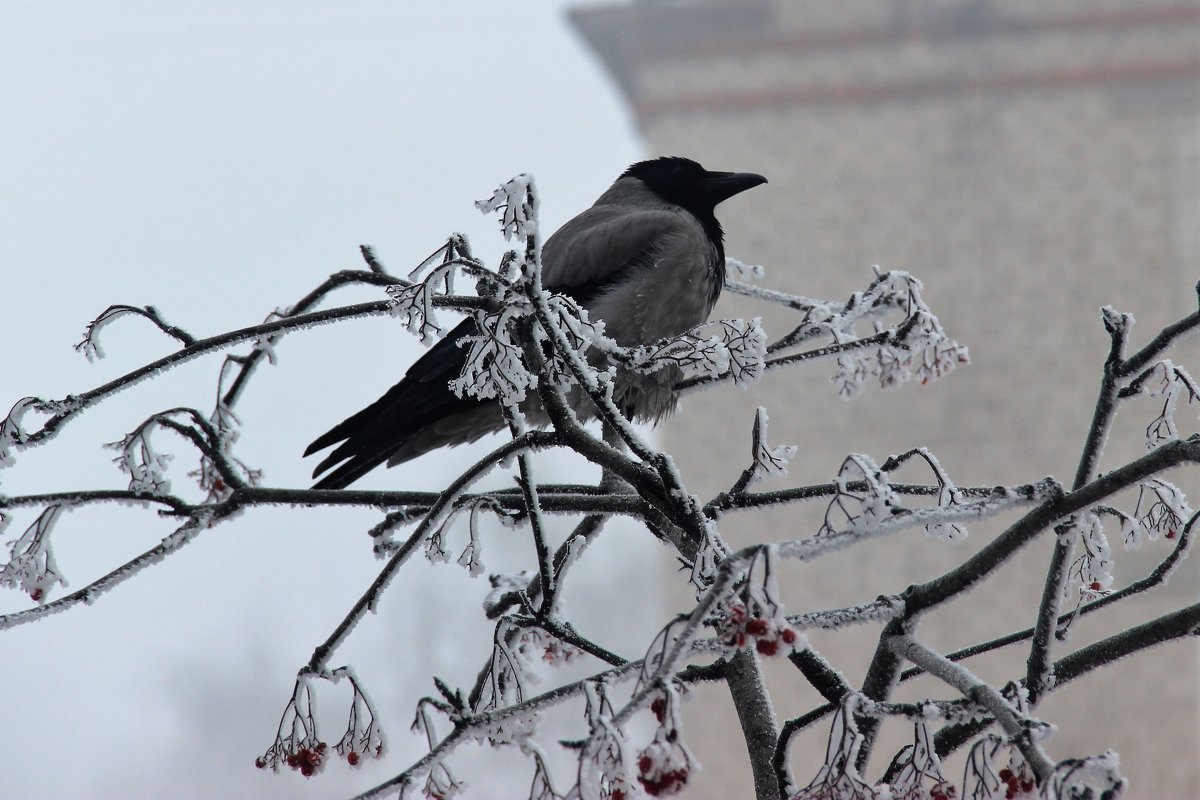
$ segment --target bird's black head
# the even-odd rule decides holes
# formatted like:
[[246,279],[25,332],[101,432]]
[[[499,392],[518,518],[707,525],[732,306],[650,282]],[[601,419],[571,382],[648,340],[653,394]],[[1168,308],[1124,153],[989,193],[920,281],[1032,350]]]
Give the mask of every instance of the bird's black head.
[[738,193],[767,182],[763,176],[752,173],[740,173],[709,171],[693,160],[676,156],[669,156],[635,163],[620,176],[636,178],[666,201],[676,204],[690,211],[702,220],[713,217],[716,205]]
[[709,171],[693,160],[677,156],[669,156],[635,163],[622,174],[622,178],[636,178],[665,201],[680,206],[693,214],[700,222],[717,252],[717,265],[714,280],[714,299],[723,284],[725,255],[722,228],[715,216],[715,206],[736,194],[767,182],[766,178],[759,174]]

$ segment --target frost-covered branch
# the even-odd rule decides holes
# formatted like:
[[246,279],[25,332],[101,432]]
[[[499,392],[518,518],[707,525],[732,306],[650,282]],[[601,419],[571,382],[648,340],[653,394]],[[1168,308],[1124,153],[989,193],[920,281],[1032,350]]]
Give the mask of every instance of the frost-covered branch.
[[[1134,654],[1148,650],[1163,643],[1196,635],[1200,627],[1200,602],[1158,617],[1148,622],[1130,628],[1084,647],[1055,661],[1051,667],[1056,679],[1053,688],[1055,690],[1091,672]],[[941,731],[936,738],[937,751],[945,756],[970,740],[994,721],[990,719],[956,724]]]
[[99,342],[100,333],[105,327],[121,317],[131,315],[140,316],[148,320],[164,333],[179,341],[186,347],[195,343],[195,338],[184,330],[167,323],[153,306],[138,307],[126,305],[112,305],[86,326],[83,340],[75,345],[76,351],[81,352],[91,361],[103,358],[105,354]]
[[[255,341],[285,332],[304,329],[348,319],[386,314],[390,312],[387,301],[375,301],[294,316],[202,339],[91,390],[59,400],[48,400],[32,397],[19,401],[0,425],[0,457],[7,455],[9,450],[18,451],[44,442],[54,436],[64,424],[86,409],[118,393],[129,389],[142,382],[197,358],[248,341]],[[488,302],[477,297],[435,297],[435,305],[467,310],[488,307]],[[37,430],[27,431],[20,424],[23,415],[29,411],[50,415]]]
[[225,515],[219,510],[210,507],[196,513],[186,522],[179,526],[158,544],[80,589],[52,601],[44,602],[45,593],[35,599],[41,604],[36,607],[0,616],[0,631],[41,619],[81,604],[90,605],[100,596],[135,576],[144,569],[157,563],[176,552]]
[[[863,693],[872,699],[883,699],[898,680],[901,664],[892,651],[883,645],[887,638],[904,632],[903,627],[927,611],[956,597],[987,577],[1038,535],[1061,519],[1098,503],[1122,490],[1173,466],[1200,461],[1200,435],[1165,445],[1135,461],[1111,471],[1073,492],[1052,495],[958,567],[931,581],[910,587],[903,595],[906,611],[904,618],[892,620],[881,635],[881,644],[867,672]],[[865,743],[858,756],[865,761],[873,743],[874,727],[868,724],[864,728]]]
[[[1181,339],[1194,333],[1200,326],[1200,309],[1166,326],[1158,333],[1140,350],[1123,361],[1118,370],[1120,377],[1127,378],[1141,371],[1170,347]],[[1200,305],[1200,281],[1193,287]]]
[[[533,469],[525,452],[517,455],[519,474],[518,482],[523,498],[537,557],[542,599],[540,612],[542,616],[549,616],[552,612],[557,589],[557,579],[550,551],[546,541],[545,526],[541,510],[539,492],[533,477]],[[514,438],[520,437],[524,432],[524,423],[517,409],[507,405],[504,409],[507,423]]]
[[[937,318],[922,299],[923,283],[904,271],[882,271],[876,267],[874,280],[864,291],[854,293],[845,304],[827,303],[766,290],[736,281],[730,284],[736,291],[754,298],[804,312],[804,319],[792,332],[766,347],[766,351],[771,357],[762,362],[759,373],[806,361],[836,357],[838,369],[832,379],[840,396],[849,399],[857,395],[869,379],[876,380],[885,389],[916,379],[923,383],[938,379],[969,360],[967,348],[947,336]],[[735,377],[728,374],[698,377],[682,382],[677,388],[688,391]],[[791,355],[775,355],[820,337],[828,337],[832,344]],[[883,329],[882,320],[899,313],[902,317],[892,328]],[[873,328],[871,335],[861,336],[855,328],[861,324],[871,324]]]
[[1040,780],[1044,780],[1054,769],[1053,763],[1041,748],[1038,740],[1048,735],[1045,723],[1027,717],[1002,697],[1000,693],[964,668],[932,650],[907,634],[890,638],[889,645],[896,654],[912,662],[957,689],[968,699],[986,708],[999,723],[1009,737],[1015,741]]
[[[483,576],[489,522],[530,535],[530,570],[493,575],[482,613],[494,621],[487,663],[461,687],[434,677],[437,693],[418,702],[415,727],[429,751],[363,798],[422,786],[427,796],[449,797],[464,786],[451,762],[465,742],[486,741],[524,755],[532,772],[531,800],[619,800],[640,789],[655,797],[682,791],[699,766],[686,744],[681,708],[694,681],[724,680],[731,692],[759,798],[948,800],[954,791],[938,759],[955,746],[974,741],[961,794],[981,800],[1005,789],[1063,794],[1078,786],[1119,786],[1121,779],[1108,756],[1050,761],[1040,747],[1031,710],[1040,696],[1114,659],[1196,631],[1200,611],[1191,606],[1054,660],[1052,650],[1074,619],[1161,584],[1188,552],[1197,515],[1164,470],[1200,462],[1200,440],[1177,412],[1200,401],[1200,388],[1184,366],[1162,358],[1164,349],[1200,326],[1200,311],[1168,327],[1139,352],[1125,356],[1133,317],[1103,310],[1112,343],[1092,421],[1070,492],[1050,479],[1007,487],[960,487],[930,449],[920,447],[880,460],[866,453],[848,453],[832,481],[763,491],[758,483],[784,480],[802,449],[770,439],[766,407],[747,420],[748,458],[732,468],[723,491],[702,505],[670,456],[645,438],[626,413],[623,376],[669,372],[683,393],[728,383],[749,387],[767,370],[828,362],[836,393],[849,400],[872,381],[884,388],[937,379],[967,360],[967,349],[949,337],[923,299],[923,284],[907,272],[877,270],[869,284],[843,302],[810,299],[750,284],[765,272],[730,260],[729,290],[794,313],[786,333],[771,340],[759,320],[717,320],[664,339],[623,348],[576,299],[543,288],[537,194],[531,177],[520,175],[479,204],[515,246],[491,270],[454,234],[401,278],[390,274],[370,247],[360,249],[367,269],[337,272],[291,306],[274,310],[264,324],[200,339],[167,323],[153,307],[112,306],[91,324],[79,348],[98,357],[103,326],[124,315],[139,315],[182,345],[177,351],[89,391],[54,401],[25,397],[0,424],[0,462],[51,437],[72,417],[166,369],[248,342],[220,366],[212,414],[181,406],[154,414],[114,445],[129,486],[0,497],[0,526],[23,513],[34,519],[9,546],[0,584],[26,592],[38,605],[0,618],[0,630],[87,602],[244,509],[263,505],[370,507],[375,513],[364,540],[385,563],[301,669],[261,766],[315,775],[334,752],[352,766],[384,755],[383,716],[349,665],[331,669],[331,659],[417,551]],[[262,485],[260,473],[237,458],[237,399],[283,336],[314,325],[390,313],[426,344],[447,333],[441,309],[474,315],[464,370],[449,383],[458,396],[498,403],[511,435],[437,491],[316,490]],[[559,600],[568,577],[590,566],[585,552],[611,514],[631,518],[664,543],[697,597],[693,605],[661,627],[636,661],[588,637]],[[835,609],[786,608],[782,560],[805,561],[917,527],[938,540],[959,541],[974,521],[1011,513],[1015,517],[999,535],[939,577],[908,587],[879,587],[875,600]],[[1023,547],[1051,529],[1059,534],[1037,617],[1028,629],[941,656],[915,638],[921,619],[1002,570]],[[65,582],[52,546],[59,517],[105,501],[152,509],[177,527],[160,544],[72,594],[50,598]],[[730,548],[718,530],[723,516],[816,499],[827,504],[822,525]],[[1101,459],[1118,409],[1138,396],[1159,403],[1147,428],[1145,457],[1101,471]],[[825,703],[779,727],[759,660],[784,656]],[[880,625],[879,643],[857,691],[844,676],[862,671],[809,647],[804,630],[840,631],[855,625]],[[1014,642],[1032,640],[1023,689],[1002,690],[973,676],[958,662]],[[579,760],[565,790],[536,728],[539,717],[566,703],[579,703],[579,738],[562,742]],[[1107,524],[1131,548],[1167,539],[1175,545],[1146,579],[1117,588]],[[567,448],[603,471],[598,485],[543,483],[531,452]],[[794,780],[789,754],[802,730],[832,716],[825,762],[810,783]],[[912,726],[911,742],[893,756],[882,783],[872,783],[865,770],[881,724]],[[895,703],[889,696],[899,681],[929,672],[960,691],[964,699]],[[532,662],[588,664],[588,677],[532,694],[529,668]],[[335,684],[350,695],[344,731],[324,741],[316,701]],[[380,287],[389,299],[318,311],[315,307],[338,288],[356,284]],[[170,485],[168,463],[184,455],[197,461],[196,489]],[[481,477],[515,462],[515,487],[478,491]],[[552,516],[573,518],[565,540],[554,548]],[[1119,505],[1114,496],[1135,488],[1137,501]],[[1010,766],[992,769],[1006,751]]]
[[555,434],[532,431],[521,435],[498,447],[462,474],[444,490],[426,513],[421,522],[405,542],[389,559],[386,565],[325,641],[315,649],[305,669],[309,671],[319,671],[325,668],[331,655],[366,612],[374,607],[378,598],[418,546],[425,544],[426,538],[457,498],[474,482],[488,473],[501,460],[531,448],[556,446],[560,440]]
[[[333,274],[295,303],[282,309],[281,319],[292,318],[306,313],[316,306],[327,296],[341,287],[359,284],[387,287],[399,284],[403,280],[387,274],[378,263],[371,248],[363,245],[360,250],[371,271],[353,270],[343,270]],[[264,341],[271,342],[267,347],[256,347],[248,355],[227,355],[227,364],[239,367],[230,387],[221,395],[221,403],[230,406],[234,405],[252,377],[255,370],[268,355],[274,341],[269,337]]]
[[[644,668],[643,660],[629,662],[501,708],[457,716],[452,731],[434,746],[432,751],[395,776],[354,798],[358,800],[381,797],[388,792],[411,783],[425,773],[431,764],[445,757],[448,752],[463,742],[497,733],[507,724],[516,723],[569,699],[586,695],[597,686],[610,686],[636,678]],[[712,649],[708,643],[698,642],[689,649],[694,653],[707,652]],[[586,743],[571,743],[581,749],[586,748]]]
[[[1122,589],[1101,595],[1069,612],[1063,614],[1056,620],[1056,630],[1063,630],[1078,617],[1093,613],[1122,600],[1164,584],[1189,552],[1192,540],[1192,528],[1200,517],[1199,512],[1192,516],[1179,531],[1175,547],[1168,554],[1145,578],[1131,583]],[[1035,632],[1035,628],[1028,628],[998,638],[949,653],[946,657],[953,661],[962,660],[1032,638]],[[915,668],[901,673],[900,682],[906,681],[923,674],[923,670]],[[803,621],[798,620],[792,624],[803,627]]]

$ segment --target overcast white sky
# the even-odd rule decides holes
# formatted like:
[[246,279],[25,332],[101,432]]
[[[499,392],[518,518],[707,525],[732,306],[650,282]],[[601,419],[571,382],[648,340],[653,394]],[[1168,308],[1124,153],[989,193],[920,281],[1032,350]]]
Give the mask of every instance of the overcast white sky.
[[[478,254],[493,263],[504,244],[471,204],[518,171],[537,175],[547,230],[588,205],[627,164],[643,155],[619,97],[564,20],[565,1],[310,2],[5,2],[0,5],[0,338],[0,411],[24,395],[59,397],[91,388],[172,349],[172,342],[132,318],[107,330],[106,359],[92,366],[71,349],[88,321],[110,303],[155,304],[167,319],[199,337],[259,322],[272,309],[295,301],[334,270],[361,266],[356,245],[370,242],[394,272],[416,262],[454,230],[468,233]],[[393,755],[384,764],[353,773],[337,763],[312,782],[290,773],[272,778],[252,769],[253,759],[268,745],[294,675],[379,568],[363,533],[379,515],[259,511],[208,532],[179,554],[87,607],[0,634],[0,798],[345,796],[397,771],[419,744],[407,729],[415,697],[430,691],[429,671],[466,683],[481,662],[477,606],[487,587],[457,567],[414,562],[338,659],[355,663],[385,714]],[[260,372],[239,410],[246,427],[239,453],[277,486],[305,486],[310,466],[298,459],[305,443],[393,383],[420,348],[395,320],[373,319],[298,335],[279,346],[279,365]],[[0,475],[5,494],[125,485],[100,443],[115,440],[157,409],[184,404],[209,409],[219,358],[209,358],[108,401]],[[170,529],[144,510],[104,507],[65,514],[54,537],[59,565],[76,589],[155,542]],[[612,592],[602,568],[578,586],[582,604],[600,597],[645,640],[661,621],[634,592]],[[395,471],[372,475],[362,486],[432,488],[463,455],[433,455],[402,477]],[[512,533],[513,545],[484,552],[489,571],[528,563],[527,542]],[[618,562],[645,537],[617,531],[597,548],[597,559]],[[325,702],[327,739],[337,740],[343,699],[334,691]],[[438,614],[439,600],[465,598],[464,619]],[[27,597],[8,590],[0,598],[0,612],[28,607]],[[334,298],[341,304],[379,297],[358,289]],[[14,518],[5,542],[25,529],[32,515]]]

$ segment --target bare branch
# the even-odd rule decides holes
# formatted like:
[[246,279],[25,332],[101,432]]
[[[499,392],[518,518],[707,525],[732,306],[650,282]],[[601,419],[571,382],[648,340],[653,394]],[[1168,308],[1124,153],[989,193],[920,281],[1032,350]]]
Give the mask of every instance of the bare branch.
[[1054,764],[1040,747],[1038,740],[1047,734],[1045,724],[1023,715],[1003,698],[1000,693],[960,666],[933,651],[906,634],[892,637],[888,644],[896,654],[916,664],[960,691],[966,698],[988,709],[1005,731],[1017,744],[1026,760],[1032,767],[1039,780],[1045,780],[1054,769]]
[[223,517],[229,514],[211,506],[195,512],[191,518],[166,537],[158,544],[79,590],[33,608],[0,616],[0,631],[41,619],[81,604],[90,605],[100,596],[133,577],[147,567],[157,563],[189,543],[204,530],[213,526]]
[[[1146,577],[1119,590],[1082,605],[1078,609],[1061,615],[1055,623],[1059,627],[1065,626],[1076,617],[1090,614],[1122,600],[1153,588],[1166,582],[1190,549],[1192,527],[1200,517],[1198,511],[1181,530],[1176,545],[1163,561]],[[1033,627],[1004,636],[947,654],[948,660],[959,661],[1032,638],[1035,631]],[[905,671],[900,676],[901,683],[925,673],[919,667]],[[792,624],[802,627],[802,622],[798,621]]]

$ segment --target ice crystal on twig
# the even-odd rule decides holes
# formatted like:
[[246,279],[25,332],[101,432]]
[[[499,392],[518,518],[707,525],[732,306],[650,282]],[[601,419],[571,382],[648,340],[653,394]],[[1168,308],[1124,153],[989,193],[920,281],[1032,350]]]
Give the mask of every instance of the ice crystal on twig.
[[90,363],[103,359],[106,354],[100,344],[99,336],[104,327],[119,318],[130,314],[137,313],[137,309],[129,306],[121,305],[112,305],[107,308],[87,325],[84,332],[83,339],[74,346],[75,350],[83,354]]
[[500,399],[508,403],[519,403],[525,398],[527,391],[537,385],[537,377],[526,368],[522,355],[522,349],[512,337],[511,324],[523,315],[524,310],[510,305],[495,313],[476,312],[476,318],[479,334],[461,338],[457,345],[470,347],[461,375],[449,383],[451,388],[459,397],[470,396],[480,399]]
[[873,800],[876,796],[875,792],[859,773],[855,765],[863,740],[854,718],[860,695],[848,691],[833,719],[829,736],[825,761],[810,784],[798,792],[791,800]]
[[914,734],[913,743],[904,747],[893,761],[898,768],[896,776],[891,782],[890,787],[894,800],[950,800],[957,791],[947,782],[927,724],[921,719],[913,724]]
[[[426,797],[436,800],[446,800],[461,795],[467,783],[457,780],[442,758],[436,758],[428,767],[428,772],[423,791]],[[425,736],[429,750],[433,751],[437,745],[437,736],[430,714],[431,703],[427,699],[420,702],[411,729]]]
[[1193,513],[1183,492],[1174,484],[1159,478],[1151,478],[1139,484],[1139,492],[1134,512],[1130,515],[1114,508],[1104,509],[1109,513],[1118,517],[1122,523],[1121,532],[1125,548],[1130,551],[1139,548],[1145,540],[1155,541],[1160,535],[1167,539],[1175,539],[1187,520]]
[[486,509],[495,511],[499,511],[499,505],[494,499],[486,496],[473,500],[469,505],[469,542],[460,555],[456,563],[466,568],[474,578],[484,573],[485,568],[481,560],[481,553],[482,549],[479,525],[479,517],[482,510]]
[[760,265],[751,265],[731,257],[726,257],[726,269],[730,271],[740,279],[748,280],[753,279],[762,279],[765,275],[765,268]]
[[0,569],[0,586],[19,589],[29,595],[35,602],[44,603],[51,589],[56,584],[66,587],[67,583],[57,567],[50,544],[50,533],[66,506],[56,504],[48,507],[41,513],[19,538],[8,544],[10,560]]
[[[1016,745],[1011,741],[995,735],[987,735],[974,743],[969,753],[964,770],[963,789],[963,800],[1033,800],[1044,795],[1038,795],[1037,782],[1029,765]],[[1000,761],[1002,751],[1007,755],[1007,761]],[[1002,767],[997,768],[997,763],[1005,763]],[[1021,703],[1020,710],[1024,714],[1024,707]]]
[[1080,554],[1070,566],[1070,576],[1077,582],[1080,598],[1085,601],[1093,600],[1110,592],[1113,581],[1111,551],[1098,514],[1090,512],[1075,518],[1071,527],[1078,537]]
[[769,419],[765,408],[760,406],[756,409],[752,435],[752,446],[753,460],[748,484],[752,485],[769,476],[773,477],[777,476],[784,477],[788,475],[788,464],[798,451],[798,447],[793,445],[780,445],[772,447],[767,440],[767,432]]
[[166,474],[166,469],[173,456],[168,453],[159,453],[152,444],[150,434],[154,426],[155,419],[151,418],[121,440],[105,445],[119,452],[114,461],[121,470],[130,475],[129,490],[135,492],[143,492],[151,494],[167,494],[170,490],[170,480]]
[[[410,332],[419,336],[423,344],[428,345],[445,330],[437,323],[434,300],[438,296],[453,295],[455,274],[460,270],[469,270],[489,286],[480,285],[481,293],[496,281],[496,276],[485,271],[482,264],[471,255],[466,237],[461,234],[452,234],[445,243],[422,261],[408,275],[409,283],[389,285],[385,290],[389,296],[388,306],[393,316],[402,318]],[[426,278],[420,275],[433,266]]]
[[[852,527],[861,527],[889,517],[900,505],[899,499],[889,484],[887,474],[876,465],[870,457],[862,454],[851,454],[845,458],[834,481],[837,493],[827,508],[819,534],[830,534]],[[850,484],[865,484],[863,489],[853,488]]]
[[639,691],[644,686],[657,679],[660,667],[665,663],[674,649],[676,644],[689,628],[689,617],[685,615],[678,615],[660,629],[648,648],[644,657],[636,686]]
[[10,466],[13,462],[11,452],[16,446],[24,444],[28,440],[28,435],[21,426],[24,415],[31,410],[40,410],[43,403],[38,397],[25,397],[15,403],[4,420],[0,422],[0,467]]
[[1146,443],[1149,450],[1179,438],[1179,429],[1174,415],[1180,398],[1185,398],[1189,405],[1200,402],[1200,387],[1187,371],[1169,360],[1162,360],[1157,362],[1135,379],[1130,386],[1133,391],[1140,391],[1153,398],[1162,398],[1162,405],[1159,415],[1149,423],[1146,429]]
[[349,682],[353,693],[350,706],[346,731],[340,741],[334,745],[334,750],[353,767],[359,766],[364,758],[381,758],[386,750],[386,741],[374,707],[351,668],[344,666],[331,672],[331,679],[336,682],[344,678]]
[[315,714],[315,704],[311,682],[317,676],[310,674],[302,674],[297,678],[291,699],[285,708],[278,727],[275,741],[267,751],[254,762],[259,769],[269,768],[277,773],[283,764],[309,778],[324,769],[327,744],[319,739]]
[[545,754],[529,737],[525,737],[519,743],[522,752],[534,761],[535,769],[528,796],[529,800],[567,800],[566,796],[555,791],[546,762]]
[[715,533],[715,525],[712,520],[705,520],[705,526],[704,537],[692,563],[692,569],[689,582],[699,597],[710,586],[716,575],[720,562],[726,554],[726,550],[721,544]]
[[577,790],[580,800],[630,800],[634,795],[635,787],[630,778],[631,759],[628,742],[622,730],[613,720],[613,711],[607,695],[607,688],[603,682],[589,683],[584,688],[586,701],[585,712],[590,734],[580,754]]
[[841,397],[849,399],[857,395],[868,380],[875,378],[882,388],[891,388],[914,379],[924,384],[942,377],[959,365],[970,361],[967,348],[947,336],[937,318],[924,302],[921,293],[924,287],[921,281],[906,272],[896,270],[881,272],[876,268],[877,278],[866,291],[853,295],[842,310],[818,324],[833,335],[836,344],[846,344],[856,341],[855,324],[867,320],[874,321],[878,328],[878,319],[892,311],[904,312],[904,321],[877,348],[848,350],[838,358],[836,375],[832,378]]
[[[578,357],[587,366],[587,351],[594,347],[610,353],[621,354],[627,352],[604,334],[605,326],[603,321],[590,319],[588,312],[571,297],[559,294],[552,294],[546,299],[551,321],[562,333],[570,353]],[[568,353],[561,352],[560,347],[553,347],[545,364],[550,384],[564,389],[576,382],[568,361]],[[551,338],[539,325],[534,331],[536,340],[540,343]],[[604,381],[608,378],[591,369],[597,380]]]
[[455,264],[438,266],[426,280],[406,286],[394,285],[386,287],[386,291],[389,296],[388,306],[393,316],[403,319],[408,330],[419,337],[423,344],[430,345],[438,335],[443,334],[443,329],[437,322],[434,310],[433,297],[438,294],[447,295],[453,293],[453,277],[456,270]]
[[758,380],[765,369],[766,347],[766,334],[762,327],[760,317],[749,320],[718,320],[704,323],[678,336],[661,340],[629,350],[627,357],[630,367],[641,372],[654,372],[667,365],[678,367],[685,377],[715,378],[728,374],[737,386],[744,387]]
[[522,701],[526,695],[526,687],[527,669],[514,649],[515,637],[509,634],[516,634],[515,626],[508,617],[504,617],[498,620],[494,630],[492,654],[485,672],[485,678],[482,691],[472,710],[478,713],[507,707]]
[[765,368],[767,338],[766,333],[761,324],[761,318],[756,317],[750,320],[726,320],[720,321],[723,342],[729,351],[729,370],[735,385],[744,388],[760,379]]
[[531,175],[522,174],[506,182],[496,189],[490,198],[475,202],[476,207],[483,213],[500,212],[501,231],[507,241],[515,237],[523,238],[537,233],[536,211],[533,199],[533,179]]
[[[962,505],[964,499],[963,494],[954,483],[933,453],[926,448],[922,447],[911,450],[899,456],[893,456],[886,460],[882,468],[890,476],[897,468],[913,458],[919,458],[928,466],[938,484],[937,507],[948,509]],[[966,539],[968,535],[967,529],[959,523],[944,520],[929,523],[925,527],[926,534],[938,540],[955,543]]]
[[1107,800],[1118,800],[1122,797],[1126,783],[1120,772],[1118,755],[1111,750],[1101,755],[1075,759],[1069,759],[1058,764],[1044,783],[1041,796],[1045,800],[1082,800],[1086,798],[1103,798]]
[[167,323],[153,306],[138,307],[126,305],[111,305],[87,325],[83,339],[74,346],[76,351],[80,352],[91,362],[101,359],[106,355],[99,343],[100,332],[110,323],[124,316],[131,315],[140,316],[148,320],[163,332],[179,341],[185,346],[193,344],[195,340],[192,336],[181,329]]
[[975,742],[970,749],[964,770],[963,789],[963,800],[996,800],[1003,796],[1002,781],[991,764],[997,752],[1004,744],[999,737],[989,735]]
[[[222,365],[218,378],[216,401],[213,412],[208,418],[210,429],[197,431],[197,435],[206,440],[211,449],[207,451],[201,450],[199,469],[188,472],[189,476],[196,478],[199,486],[206,493],[206,502],[220,502],[228,499],[233,489],[222,470],[231,469],[240,472],[240,477],[253,486],[261,483],[262,471],[251,467],[241,460],[233,456],[231,451],[240,436],[241,420],[226,401],[227,395],[225,385],[229,372],[239,361],[228,358]],[[199,423],[199,414],[194,418]],[[218,458],[222,460],[221,464],[216,463]]]

